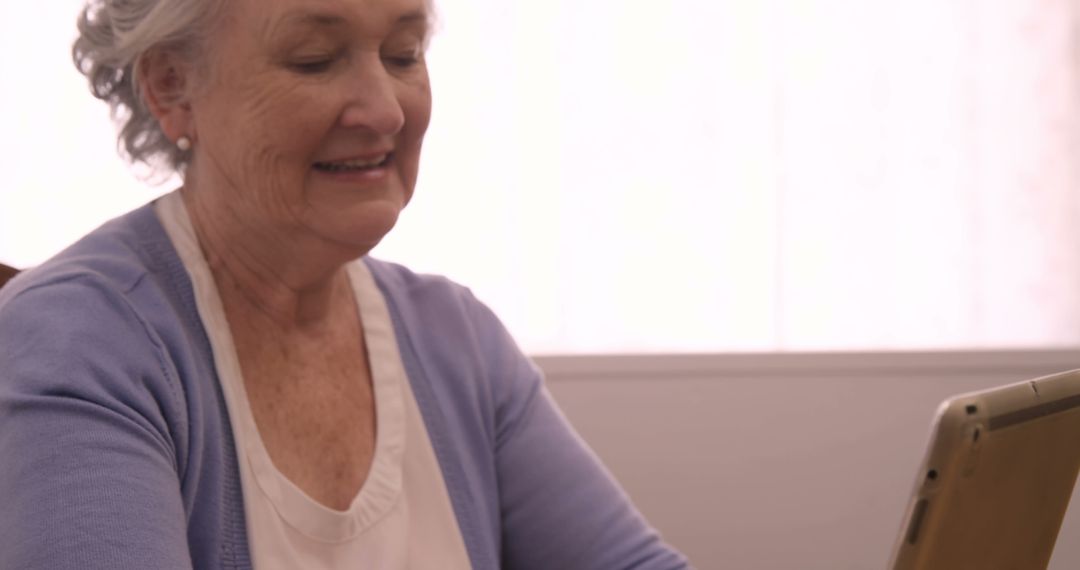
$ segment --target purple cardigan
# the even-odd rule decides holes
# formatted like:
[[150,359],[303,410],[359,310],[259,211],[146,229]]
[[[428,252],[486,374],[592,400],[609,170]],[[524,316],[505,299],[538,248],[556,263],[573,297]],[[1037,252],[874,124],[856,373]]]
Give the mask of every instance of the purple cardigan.
[[[0,569],[251,568],[235,447],[207,336],[198,316],[188,275],[149,204],[106,224],[40,267],[19,276],[0,292]],[[541,392],[542,374],[519,350],[494,315],[465,289],[442,278],[416,275],[399,266],[365,258],[388,304],[404,364],[439,463],[472,565],[478,569],[685,569],[686,561],[661,541]]]

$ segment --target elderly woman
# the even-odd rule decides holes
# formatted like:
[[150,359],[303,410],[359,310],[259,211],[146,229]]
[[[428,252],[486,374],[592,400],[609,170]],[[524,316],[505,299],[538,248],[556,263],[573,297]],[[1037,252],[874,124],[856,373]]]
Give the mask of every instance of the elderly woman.
[[96,0],[83,10],[73,54],[96,96],[108,102],[122,126],[121,140],[129,158],[180,172],[183,187],[96,230],[53,259],[13,280],[0,297],[0,568],[157,568],[600,569],[685,567],[685,561],[658,538],[557,411],[536,368],[521,354],[495,317],[463,287],[365,257],[392,227],[412,195],[432,101],[424,56],[432,8],[421,0]]

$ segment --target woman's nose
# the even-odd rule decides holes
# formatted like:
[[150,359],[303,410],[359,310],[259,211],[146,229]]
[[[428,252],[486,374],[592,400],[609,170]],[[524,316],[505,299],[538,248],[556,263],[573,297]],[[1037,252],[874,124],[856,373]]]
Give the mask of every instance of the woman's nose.
[[394,135],[404,127],[405,117],[397,90],[397,81],[378,56],[366,58],[358,65],[349,82],[346,107],[342,112],[341,125],[350,128],[366,128],[384,136]]

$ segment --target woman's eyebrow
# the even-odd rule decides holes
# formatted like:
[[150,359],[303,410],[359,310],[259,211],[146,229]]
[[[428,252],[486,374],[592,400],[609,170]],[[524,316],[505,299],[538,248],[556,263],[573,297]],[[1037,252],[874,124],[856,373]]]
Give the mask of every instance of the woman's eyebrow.
[[313,11],[308,9],[300,8],[286,13],[273,23],[267,36],[271,38],[294,31],[315,28],[331,28],[344,26],[348,23],[345,18],[337,14]]
[[416,10],[405,14],[399,17],[394,25],[395,28],[402,29],[415,30],[419,35],[426,47],[432,22],[432,15],[426,10]]
[[[346,18],[335,13],[314,11],[303,8],[298,8],[281,16],[275,27],[294,25],[321,26],[333,26],[347,23]],[[406,13],[397,18],[396,24],[404,24],[429,21],[429,15],[426,10],[415,10]]]
[[[345,26],[349,23],[346,18],[338,14],[327,12],[319,12],[304,8],[298,8],[284,14],[270,27],[267,37],[273,38],[293,31],[317,28],[333,28]],[[426,28],[430,21],[430,16],[427,11],[422,9],[407,12],[396,19],[394,26],[406,26],[420,24]]]
[[429,15],[426,10],[416,10],[407,13],[398,18],[396,24],[426,23],[430,20]]

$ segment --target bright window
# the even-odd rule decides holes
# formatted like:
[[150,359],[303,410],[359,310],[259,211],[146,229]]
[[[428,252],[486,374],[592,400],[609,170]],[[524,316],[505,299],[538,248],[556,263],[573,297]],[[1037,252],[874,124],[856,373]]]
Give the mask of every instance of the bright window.
[[[663,3],[610,0],[438,0],[443,22],[429,56],[436,101],[415,201],[375,255],[460,280],[495,308],[526,349],[534,353],[1039,347],[1080,344],[1080,31],[1080,7],[1072,0],[980,2],[976,0],[672,0]],[[5,74],[0,123],[6,167],[0,214],[0,260],[24,266],[39,262],[96,225],[153,197],[117,157],[105,106],[91,97],[69,58],[77,0],[8,2],[0,6],[0,58]]]

